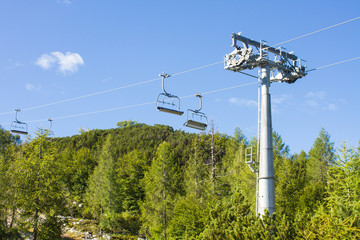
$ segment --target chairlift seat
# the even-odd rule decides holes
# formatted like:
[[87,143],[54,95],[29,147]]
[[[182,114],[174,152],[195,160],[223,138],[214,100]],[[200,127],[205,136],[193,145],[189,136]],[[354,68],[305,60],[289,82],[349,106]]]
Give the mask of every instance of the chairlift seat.
[[27,124],[23,122],[21,122],[17,120],[15,121],[13,121],[10,127],[10,131],[13,133],[21,134],[26,135],[28,134],[27,128]]
[[192,120],[187,120],[187,122],[183,125],[185,126],[200,130],[205,130],[207,128],[207,124],[205,123],[200,122]]
[[29,133],[27,131],[23,131],[19,130],[11,129],[11,132],[14,133],[26,135]]
[[157,106],[157,109],[160,111],[164,112],[178,115],[181,115],[185,112],[177,110],[163,107],[159,106]]

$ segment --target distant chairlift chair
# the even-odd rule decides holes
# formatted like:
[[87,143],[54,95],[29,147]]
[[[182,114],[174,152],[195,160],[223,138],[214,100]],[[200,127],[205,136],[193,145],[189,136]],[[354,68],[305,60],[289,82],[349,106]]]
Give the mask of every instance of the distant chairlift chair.
[[164,82],[165,78],[167,78],[171,76],[171,75],[163,73],[165,74],[163,74],[158,75],[162,77],[162,87],[163,93],[160,93],[158,96],[156,103],[156,107],[158,111],[160,111],[178,115],[182,115],[184,112],[180,110],[180,100],[177,96],[170,94],[166,92],[164,86]]
[[26,123],[22,122],[17,119],[17,113],[21,111],[20,109],[16,109],[15,111],[16,113],[15,117],[15,121],[12,122],[10,127],[10,131],[13,133],[27,135],[28,133],[28,127]]
[[53,120],[49,118],[48,120],[50,124],[48,131],[48,137],[53,137],[54,136],[54,132],[50,129],[52,129],[52,124]]
[[199,94],[194,95],[200,99],[200,108],[195,110],[189,109],[187,111],[187,120],[184,124],[184,126],[189,127],[200,130],[205,130],[207,127],[208,123],[206,115],[200,111],[202,108],[202,96]]

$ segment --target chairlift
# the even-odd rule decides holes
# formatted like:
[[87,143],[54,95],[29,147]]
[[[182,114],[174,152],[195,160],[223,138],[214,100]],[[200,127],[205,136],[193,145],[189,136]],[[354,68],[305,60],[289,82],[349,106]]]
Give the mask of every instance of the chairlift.
[[169,77],[172,75],[170,75],[165,73],[158,75],[162,77],[162,87],[163,93],[160,93],[157,98],[156,105],[157,110],[160,111],[178,115],[182,115],[184,112],[180,110],[180,100],[177,96],[170,94],[165,91],[164,84],[164,80]]
[[52,129],[52,124],[53,120],[49,118],[48,120],[50,124],[48,131],[48,137],[53,137],[54,136],[54,132],[50,129]]
[[208,122],[206,115],[200,111],[202,108],[202,98],[203,96],[199,94],[194,95],[200,99],[200,108],[195,110],[189,109],[187,111],[187,120],[184,124],[184,126],[189,127],[200,130],[204,130],[207,128]]
[[15,117],[15,121],[12,122],[10,127],[10,131],[13,133],[27,135],[28,133],[28,127],[26,123],[24,122],[19,121],[17,118],[17,113],[21,111],[20,109],[15,109],[16,114]]

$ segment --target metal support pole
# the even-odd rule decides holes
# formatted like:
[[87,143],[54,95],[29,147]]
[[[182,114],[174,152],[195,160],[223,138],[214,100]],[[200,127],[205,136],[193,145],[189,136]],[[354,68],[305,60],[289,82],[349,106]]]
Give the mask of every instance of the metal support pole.
[[271,216],[275,211],[275,197],[274,170],[273,155],[272,132],[271,110],[270,91],[270,66],[265,66],[267,67],[262,68],[261,77],[261,123],[260,146],[259,178],[258,180],[259,186],[258,215],[263,216],[266,208],[268,210]]

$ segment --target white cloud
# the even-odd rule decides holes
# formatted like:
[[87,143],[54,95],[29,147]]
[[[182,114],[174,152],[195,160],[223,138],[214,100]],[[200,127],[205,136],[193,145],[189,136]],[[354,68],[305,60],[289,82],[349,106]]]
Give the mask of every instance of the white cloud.
[[321,91],[313,92],[310,91],[305,95],[306,101],[307,106],[314,108],[318,108],[325,111],[327,110],[332,111],[337,111],[338,109],[338,104],[336,103],[343,103],[345,102],[341,99],[339,100],[333,99],[332,102],[334,103],[328,103],[330,102],[326,99],[326,95],[327,95],[325,91]]
[[338,106],[335,104],[328,104],[326,108],[325,109],[325,110],[336,111],[338,110]]
[[321,91],[313,92],[310,91],[310,93],[309,91],[305,97],[307,98],[311,98],[315,99],[314,98],[323,100],[325,98],[326,94],[326,92],[325,91]]
[[324,105],[324,101],[326,94],[326,92],[324,91],[319,91],[315,92],[309,91],[305,96],[306,100],[307,98],[306,104],[311,107],[318,107],[321,105],[319,104]]
[[50,69],[53,65],[57,65],[59,71],[63,73],[64,75],[71,74],[77,71],[79,66],[83,65],[85,63],[84,62],[81,56],[77,53],[66,52],[64,55],[62,52],[56,51],[57,52],[53,52],[49,55],[50,54],[44,54],[34,63],[44,69]]
[[319,103],[313,100],[307,100],[306,102],[308,106],[315,107],[319,106]]
[[67,5],[71,5],[73,3],[69,0],[58,0],[58,3]]
[[53,64],[54,63],[56,62],[56,58],[50,55],[44,54],[39,58],[38,59],[35,63],[37,65],[44,69],[49,69]]
[[19,68],[17,67],[22,67],[25,65],[12,59],[8,59],[8,63],[11,65],[6,67],[7,70],[12,69]]
[[34,89],[34,85],[33,85],[29,83],[28,82],[25,86],[26,90],[30,91]]
[[67,72],[71,73],[75,72],[78,70],[78,66],[84,64],[84,62],[81,56],[77,53],[72,53],[68,52],[64,55],[63,53],[59,52],[53,52],[52,55],[56,57],[58,61],[59,66],[59,70],[63,72],[65,75]]
[[111,79],[112,81],[112,77],[110,76],[107,77],[101,80],[102,83],[106,83],[110,81]]
[[41,90],[41,86],[40,85],[38,86],[34,86],[33,84],[29,83],[28,83],[25,85],[25,89],[29,91],[40,91]]
[[289,94],[283,94],[283,95],[279,97],[275,97],[270,101],[274,104],[280,104],[289,99],[293,96]]
[[246,99],[232,98],[231,97],[228,101],[233,104],[237,105],[242,106],[252,107],[257,106],[257,101]]

